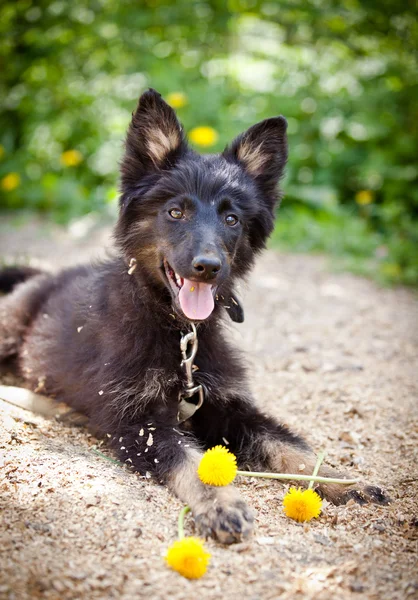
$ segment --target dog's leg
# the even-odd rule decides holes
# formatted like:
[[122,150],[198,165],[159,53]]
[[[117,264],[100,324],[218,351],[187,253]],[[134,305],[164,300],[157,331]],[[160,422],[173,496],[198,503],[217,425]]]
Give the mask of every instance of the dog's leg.
[[231,486],[219,488],[205,485],[198,478],[197,469],[202,454],[194,437],[174,427],[160,424],[149,417],[136,425],[122,426],[110,441],[121,461],[131,466],[142,475],[151,475],[158,481],[167,485],[181,500],[189,505],[192,511],[198,531],[201,535],[213,537],[222,543],[228,544],[241,541],[249,536],[252,530],[253,516],[251,511],[241,498],[237,490]]
[[[207,403],[194,417],[196,433],[199,439],[204,439],[208,446],[228,443],[228,448],[237,455],[240,466],[244,469],[287,473],[312,474],[316,463],[316,455],[301,437],[293,433],[285,426],[280,424],[272,418],[261,413],[252,403],[250,399],[228,399],[224,406],[224,410],[220,411],[218,406],[216,410]],[[320,484],[315,487],[320,494],[334,504],[343,504],[352,498],[361,504],[372,502],[383,505],[388,504],[391,499],[378,487],[359,484],[349,487],[336,484]],[[337,478],[351,478],[346,474],[338,472],[323,464],[318,472],[321,476]]]
[[[266,438],[262,435],[261,444],[266,457],[265,465],[273,471],[278,472],[301,474],[307,475],[312,474],[316,463],[317,456],[310,450],[281,441],[274,436]],[[385,505],[390,502],[389,497],[378,487],[359,483],[352,486],[345,486],[338,484],[321,484],[314,484],[314,488],[320,495],[336,505],[344,504],[352,498],[361,505],[370,502]],[[346,473],[337,471],[326,465],[322,465],[319,470],[319,475],[325,477],[347,479],[351,477]]]
[[189,504],[193,512],[198,531],[205,537],[211,536],[222,543],[227,544],[241,541],[249,537],[253,528],[253,513],[233,486],[217,487],[205,485],[197,478],[197,469],[202,453],[191,449],[186,454],[181,464],[173,471],[168,480],[169,487],[182,499]]

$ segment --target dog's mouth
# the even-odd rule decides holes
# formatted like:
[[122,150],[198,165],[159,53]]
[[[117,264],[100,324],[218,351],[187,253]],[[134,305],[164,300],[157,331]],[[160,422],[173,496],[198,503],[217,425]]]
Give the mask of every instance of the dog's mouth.
[[181,277],[164,258],[163,265],[165,275],[176,303],[186,317],[191,320],[204,320],[209,317],[215,307],[214,298],[217,286],[213,284],[195,281]]

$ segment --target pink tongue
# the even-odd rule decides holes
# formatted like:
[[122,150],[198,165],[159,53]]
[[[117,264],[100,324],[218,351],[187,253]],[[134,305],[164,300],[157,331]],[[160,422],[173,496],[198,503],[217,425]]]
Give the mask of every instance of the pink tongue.
[[204,320],[211,314],[214,308],[214,302],[211,285],[206,283],[199,283],[184,279],[184,283],[179,293],[179,300],[181,308],[186,317],[192,320]]

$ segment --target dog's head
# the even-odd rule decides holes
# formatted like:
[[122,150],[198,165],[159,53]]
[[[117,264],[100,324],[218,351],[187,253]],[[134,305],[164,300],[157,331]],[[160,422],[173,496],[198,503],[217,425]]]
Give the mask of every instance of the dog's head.
[[273,228],[275,206],[279,196],[277,186],[287,160],[286,120],[281,116],[268,119],[256,124],[239,136],[219,155],[199,155],[189,148],[182,128],[173,110],[155,90],[149,90],[141,96],[127,133],[126,150],[121,167],[121,179],[122,189],[120,215],[116,231],[116,238],[128,262],[134,257],[138,269],[151,285],[169,292],[166,297],[180,316],[196,321],[208,318],[219,298],[231,297],[234,281],[245,274],[252,265],[255,254],[262,249]]

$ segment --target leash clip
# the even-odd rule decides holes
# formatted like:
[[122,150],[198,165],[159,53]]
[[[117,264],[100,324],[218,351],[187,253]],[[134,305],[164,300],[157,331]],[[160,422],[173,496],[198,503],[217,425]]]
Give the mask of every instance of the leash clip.
[[181,367],[185,370],[186,382],[185,388],[179,394],[179,406],[176,420],[180,423],[185,421],[191,417],[202,405],[204,400],[204,390],[202,385],[194,385],[193,374],[194,364],[193,364],[198,348],[197,330],[195,324],[191,322],[192,331],[186,334],[182,334],[180,342],[180,347],[182,358]]

